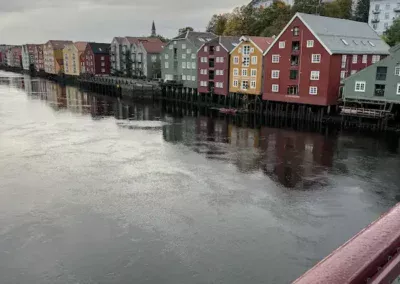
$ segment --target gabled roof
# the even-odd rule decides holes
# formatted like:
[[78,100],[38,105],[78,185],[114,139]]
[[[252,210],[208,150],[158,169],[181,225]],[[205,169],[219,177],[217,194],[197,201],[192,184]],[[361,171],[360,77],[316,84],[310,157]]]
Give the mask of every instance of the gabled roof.
[[115,40],[120,44],[122,44],[125,38],[126,37],[114,37],[113,41],[114,40]]
[[85,50],[88,43],[86,42],[75,42],[74,44],[78,51],[79,52],[83,52]]
[[110,48],[110,44],[108,43],[98,43],[90,42],[86,45],[90,46],[91,49],[94,54],[109,54]]
[[[246,36],[242,36],[240,39],[240,43],[245,41],[249,41],[251,42],[263,53],[271,46],[274,41],[274,39],[270,37],[262,37]],[[231,53],[236,49],[238,45],[232,49],[231,52]]]
[[295,15],[274,41],[278,41],[283,32],[285,31],[295,18],[299,18],[330,54],[389,54],[389,47],[371,27],[366,23],[336,18],[326,17],[302,13],[296,13]]
[[143,40],[139,40],[140,43],[146,51],[148,53],[161,53],[165,45],[161,40],[157,38],[158,39],[152,38],[148,38],[150,39]]
[[240,42],[240,37],[236,36],[219,36],[218,39],[220,44],[229,52],[231,52]]
[[50,43],[53,49],[56,50],[60,49],[64,49],[65,46],[69,44],[70,44],[74,43],[71,41],[55,40],[51,40],[46,43],[47,46]]
[[216,35],[212,33],[206,32],[198,32],[188,31],[185,33],[183,33],[174,38],[173,40],[182,39],[186,39],[193,43],[194,44],[196,48],[200,48],[204,43],[209,41],[216,37]]

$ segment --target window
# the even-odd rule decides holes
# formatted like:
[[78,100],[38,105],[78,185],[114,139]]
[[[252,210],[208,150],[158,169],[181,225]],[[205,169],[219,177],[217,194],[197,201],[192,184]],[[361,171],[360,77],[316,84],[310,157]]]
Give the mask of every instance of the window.
[[105,68],[102,68],[101,71],[103,73],[105,73]]
[[248,67],[250,64],[250,58],[248,57],[243,57],[243,67]]
[[236,87],[238,87],[238,80],[234,80],[233,82],[233,86]]
[[312,48],[314,45],[314,40],[307,40],[307,48]]
[[192,76],[192,81],[195,81],[196,80],[195,76]]
[[187,68],[188,69],[192,68],[191,67],[191,62],[186,62]]
[[272,92],[279,92],[279,85],[277,84],[272,84],[272,89],[271,87]]
[[105,59],[105,57],[103,56],[101,56],[101,61],[104,61]]
[[278,79],[279,77],[279,75],[280,71],[278,70],[272,70],[271,73],[271,78]]
[[251,69],[251,77],[256,77],[257,75],[257,70],[255,69]]
[[321,57],[321,55],[319,54],[312,54],[312,63],[320,63]]
[[373,42],[369,41],[368,42],[371,46],[375,47],[375,44]]
[[219,63],[219,57],[216,57],[216,63]]
[[221,69],[219,73],[221,74],[219,75],[224,75],[224,71],[222,70]]
[[348,45],[350,44],[344,39],[342,39],[340,40],[344,43],[343,44],[347,46]]
[[385,67],[379,66],[378,68],[377,66],[376,76],[376,80],[386,80],[387,71],[387,67]]
[[[169,55],[167,54],[165,54],[165,59],[169,59]],[[169,46],[172,47],[172,46],[173,45]]]
[[247,69],[242,69],[242,76],[248,76]]
[[384,23],[384,28],[387,29],[388,27],[388,23]]
[[352,62],[353,64],[357,63],[358,59],[358,55],[353,55],[352,58]]
[[397,84],[396,94],[399,95],[400,95],[400,83]]
[[381,84],[375,84],[375,89],[374,96],[376,96],[383,97],[385,92],[385,85]]
[[256,64],[257,64],[257,56],[252,56],[251,59],[253,65]]
[[156,62],[157,58],[157,57],[158,56],[155,55],[151,56],[151,58],[152,62]]
[[272,55],[272,63],[279,63],[279,60],[280,56],[278,55]]
[[372,26],[374,30],[376,30],[378,25],[375,23],[373,23]]
[[341,71],[340,76],[341,79],[344,79],[346,74],[346,71]]
[[224,63],[224,57],[220,57],[220,63]]
[[172,42],[174,43],[175,46],[177,43],[177,41]]
[[385,19],[389,19],[389,13],[387,11],[385,14]]
[[254,53],[254,48],[251,48],[250,51],[250,53]]
[[244,46],[243,47],[243,54],[246,55],[250,55],[250,46],[246,45]]
[[389,10],[390,8],[390,4],[386,4],[385,8],[387,9],[385,10]]
[[367,55],[363,55],[362,58],[362,63],[367,63]]
[[[186,80],[186,75],[182,75],[182,80],[186,81],[184,80]],[[202,83],[202,82],[201,81],[201,83]]]
[[207,57],[203,57],[204,63],[207,63],[208,61]]
[[372,64],[373,64],[379,61],[380,59],[380,55],[373,55],[372,58]]
[[317,95],[318,91],[318,88],[315,86],[310,86],[309,89],[309,94],[312,95]]
[[169,62],[165,62],[165,69],[168,69],[169,67]]
[[182,62],[182,69],[186,69],[186,62]]
[[186,50],[187,54],[191,54],[191,49],[188,49]]
[[104,67],[105,66],[105,62],[101,62],[101,66]]
[[238,56],[234,56],[233,60],[234,64],[239,64],[239,57]]
[[351,73],[349,74],[353,75],[358,71],[354,70],[351,70]]
[[238,68],[234,68],[233,71],[233,76],[238,76],[239,74],[239,69]]
[[219,52],[220,50],[220,46],[216,46],[216,51]]
[[399,65],[395,67],[395,72],[393,73],[397,76],[400,76],[400,66]]
[[247,90],[249,86],[249,85],[248,81],[244,80],[242,82],[242,86],[241,87],[243,90]]
[[299,27],[294,27],[293,30],[293,36],[298,36],[300,32],[300,31]]
[[355,92],[365,92],[366,82],[364,81],[356,81],[355,84]]
[[312,80],[319,80],[320,71],[311,71],[310,78]]
[[378,11],[379,11],[380,7],[380,5],[379,4],[375,4],[375,10]]
[[192,54],[191,57],[192,59],[196,59],[196,54]]
[[284,49],[285,47],[285,41],[280,41],[279,44],[279,49]]
[[192,69],[196,69],[196,64],[197,63],[193,62],[190,64],[192,65]]
[[182,55],[182,59],[186,59],[186,54],[184,52]]
[[287,90],[287,94],[290,95],[298,95],[298,86],[296,85],[292,85],[288,86]]
[[253,89],[257,88],[256,87],[256,82],[257,81],[253,80],[252,79],[250,87]]
[[298,79],[297,78],[298,74],[298,70],[290,70],[290,74],[289,78],[292,80]]
[[208,52],[208,47],[206,46],[204,46],[204,52]]

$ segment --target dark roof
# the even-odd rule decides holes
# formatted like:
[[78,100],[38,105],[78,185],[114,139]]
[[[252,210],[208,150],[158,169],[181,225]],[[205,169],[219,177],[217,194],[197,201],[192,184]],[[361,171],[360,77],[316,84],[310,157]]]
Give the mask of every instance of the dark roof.
[[273,43],[274,39],[275,38],[269,37],[258,37],[250,36],[249,39],[255,43],[263,52],[266,51],[269,46]]
[[216,35],[212,33],[206,32],[198,32],[188,31],[186,32],[181,34],[174,38],[175,39],[187,39],[193,43],[197,48],[199,48],[206,42],[207,42],[216,37]]
[[110,44],[108,43],[97,43],[89,42],[88,45],[91,49],[94,54],[109,54],[110,48]]
[[228,50],[228,52],[232,51],[240,42],[240,37],[234,36],[221,36],[217,39],[219,39],[219,43],[226,49]]

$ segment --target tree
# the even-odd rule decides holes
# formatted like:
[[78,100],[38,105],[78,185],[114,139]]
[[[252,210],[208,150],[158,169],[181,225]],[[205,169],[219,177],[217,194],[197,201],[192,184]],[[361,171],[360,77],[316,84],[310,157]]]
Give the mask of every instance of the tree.
[[392,25],[384,32],[384,36],[383,39],[391,46],[393,46],[399,43],[400,43],[400,18],[398,18],[394,20]]
[[188,26],[180,29],[179,28],[178,35],[188,32],[186,31],[194,31],[194,29],[192,27]]
[[219,14],[221,15],[214,14],[211,19],[207,26],[206,30],[207,32],[211,32],[217,35],[222,35],[224,32],[226,28],[226,25],[228,20],[229,14]]
[[321,15],[325,16],[344,19],[351,19],[352,17],[352,0],[334,0],[336,1],[324,3],[321,10]]
[[232,36],[251,35],[258,35],[254,33],[254,29],[258,19],[257,18],[258,13],[256,9],[249,5],[235,8],[228,18],[224,32],[224,35]]
[[291,19],[292,15],[290,6],[289,6],[284,3],[280,1],[275,1],[273,4],[266,8],[259,11],[258,17],[258,21],[254,25],[254,33],[257,35],[270,37],[271,36],[277,36]]
[[370,5],[370,0],[358,0],[355,10],[354,16],[354,20],[367,23],[368,21]]
[[322,5],[321,0],[295,0],[293,5],[292,9],[294,13],[299,12],[311,14],[320,14],[322,9]]

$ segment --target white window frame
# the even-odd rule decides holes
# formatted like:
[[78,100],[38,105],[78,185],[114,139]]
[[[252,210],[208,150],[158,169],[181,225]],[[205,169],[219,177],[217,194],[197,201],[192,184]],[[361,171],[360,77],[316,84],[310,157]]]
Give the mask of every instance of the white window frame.
[[256,80],[251,80],[250,83],[250,88],[252,89],[256,89]]
[[281,70],[272,70],[271,73],[271,78],[274,79],[279,79],[280,71]]
[[256,65],[258,60],[257,61],[257,56],[252,56],[251,59],[251,64]]
[[197,63],[193,62],[191,64],[192,69],[196,69],[196,64]]
[[192,59],[196,59],[196,54],[193,53],[191,56]]
[[239,64],[239,56],[234,56],[233,59],[233,64]]
[[400,95],[400,83],[397,84],[396,95]]
[[253,77],[257,77],[257,69],[251,69],[251,73],[250,76]]
[[224,57],[220,57],[220,63],[224,63]]
[[168,69],[169,67],[169,62],[165,62],[165,66],[164,64],[165,69]]
[[280,59],[280,58],[279,54],[273,54],[271,60],[272,63],[279,63]]
[[242,65],[244,67],[249,67],[250,65],[250,57],[246,56],[247,57],[242,57],[243,60]]
[[363,64],[367,63],[367,55],[364,54],[362,57],[362,63],[365,63]]
[[192,81],[195,81],[196,80],[195,76],[192,76]]
[[182,69],[186,69],[186,62],[182,62]]
[[206,46],[204,46],[204,52],[208,52],[208,47]]
[[243,48],[243,55],[250,55],[251,48],[250,45],[244,45]]
[[237,68],[233,68],[233,76],[239,76],[239,69]]
[[312,54],[311,57],[311,63],[320,63],[321,61],[321,54]]
[[279,49],[284,49],[285,47],[285,41],[279,41]]
[[[165,54],[165,59],[169,59],[169,54]],[[173,46],[171,45],[170,45],[171,47]]]
[[220,70],[220,74],[221,76],[224,75],[224,70]]
[[352,57],[352,63],[354,64],[358,63],[358,55],[354,54]]
[[219,57],[216,57],[216,63],[219,63]]
[[[182,53],[182,59],[186,59],[186,54],[184,53]],[[202,58],[201,57],[201,59],[202,59]]]
[[344,79],[346,75],[346,71],[342,70],[340,74],[340,78],[343,79]]
[[187,69],[190,69],[191,67],[191,62],[186,62]]
[[233,80],[233,87],[238,87],[238,80]]
[[[249,88],[249,81],[247,80],[242,80],[241,89],[244,90],[248,90]],[[247,88],[244,88],[244,86],[245,84],[243,83],[247,82]]]
[[319,80],[320,76],[320,71],[311,71],[310,74],[310,80]]
[[[355,85],[354,90],[356,92],[365,92],[366,86],[366,82],[364,81],[355,81]],[[357,89],[357,86],[359,86],[359,89]]]
[[351,73],[349,74],[353,75],[358,71],[354,70],[351,70]]
[[309,89],[309,94],[312,95],[318,95],[318,87],[316,86],[310,86]]
[[248,76],[248,72],[246,71],[249,71],[245,68],[241,70],[243,71],[240,73],[242,73],[241,76],[247,77]]
[[[182,75],[182,80],[185,81],[186,79],[186,75]],[[201,81],[201,83],[202,83],[202,82]]]
[[311,48],[314,47],[314,40],[307,40],[307,45],[306,46],[307,48]]
[[271,91],[276,93],[279,92],[279,85],[277,84],[272,84],[271,89]]
[[396,66],[395,65],[394,74],[396,76],[400,76],[400,65]]
[[216,51],[219,52],[220,50],[220,46],[216,46]]

